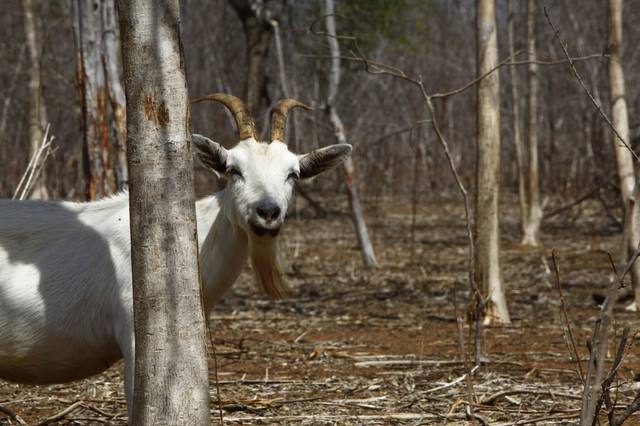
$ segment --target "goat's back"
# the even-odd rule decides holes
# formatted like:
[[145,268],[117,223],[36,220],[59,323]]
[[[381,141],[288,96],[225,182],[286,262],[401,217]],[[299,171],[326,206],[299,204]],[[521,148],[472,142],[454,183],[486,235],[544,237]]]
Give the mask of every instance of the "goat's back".
[[128,329],[132,317],[128,196],[124,194],[98,202],[77,203],[0,200],[0,378],[27,383],[50,383],[67,381],[85,377],[102,371],[121,356],[117,342]]

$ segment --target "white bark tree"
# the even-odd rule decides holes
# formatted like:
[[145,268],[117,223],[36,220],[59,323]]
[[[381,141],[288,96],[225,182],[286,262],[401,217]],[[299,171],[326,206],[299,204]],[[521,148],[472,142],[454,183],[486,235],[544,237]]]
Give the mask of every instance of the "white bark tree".
[[[521,220],[522,231],[524,236],[527,221],[528,211],[528,199],[526,183],[527,182],[525,169],[526,162],[523,143],[520,128],[520,111],[517,74],[515,65],[509,68],[511,84],[511,93],[513,113],[513,123],[514,143],[516,155],[519,203]],[[515,17],[513,9],[513,0],[507,0],[508,16],[508,35],[509,53],[510,57],[514,57],[515,53],[514,32],[514,21]]]
[[210,423],[207,360],[205,338],[205,320],[203,312],[199,276],[192,158],[189,128],[189,107],[180,38],[180,9],[178,0],[118,0],[127,104],[127,140],[129,173],[135,343],[135,364],[134,397],[132,424],[203,425]]
[[543,214],[540,200],[538,146],[538,94],[539,90],[538,67],[536,63],[535,20],[535,0],[527,0],[526,28],[527,44],[527,59],[529,63],[527,67],[527,137],[528,159],[527,212],[523,226],[524,233],[522,243],[525,245],[540,246],[540,227]]
[[[335,19],[334,15],[335,9],[333,0],[325,0],[325,6],[327,37],[331,54],[331,69],[328,77],[329,81],[327,100],[327,114],[332,125],[337,143],[347,144],[347,139],[345,129],[336,108],[336,102],[340,80],[341,65],[340,56],[340,49],[336,33]],[[354,175],[353,159],[349,157],[343,164],[345,182],[352,218],[361,250],[364,266],[371,267],[378,266],[374,250],[370,240],[367,227],[357,191]]]
[[[476,208],[475,213],[476,221],[476,282],[481,286],[484,296],[488,298],[485,322],[511,323],[506,302],[500,265],[499,202],[500,167],[500,119],[499,72],[497,70],[479,82],[477,89],[477,123]],[[477,0],[477,74],[481,76],[497,66],[498,57],[495,0]]]
[[[29,77],[28,89],[29,95],[29,132],[30,148],[29,153],[30,158],[34,156],[42,143],[47,122],[47,116],[45,104],[42,92],[41,65],[41,43],[38,39],[36,19],[33,0],[23,0],[24,16],[24,25],[25,37],[30,65],[28,73]],[[31,198],[38,199],[48,199],[49,195],[46,184],[46,173],[42,172],[32,186]],[[35,169],[42,167],[45,159],[41,158],[38,163],[34,165]]]
[[[608,48],[610,56],[608,62],[612,123],[622,138],[628,141],[630,133],[626,95],[622,53],[623,0],[608,0]],[[640,212],[633,158],[631,153],[623,144],[614,133],[612,139],[617,165],[617,169],[624,212],[624,230],[623,235],[625,251],[625,258],[630,258],[636,250],[640,239]],[[640,262],[636,261],[631,271],[632,282],[635,294],[635,301],[630,307],[636,310],[640,301]]]

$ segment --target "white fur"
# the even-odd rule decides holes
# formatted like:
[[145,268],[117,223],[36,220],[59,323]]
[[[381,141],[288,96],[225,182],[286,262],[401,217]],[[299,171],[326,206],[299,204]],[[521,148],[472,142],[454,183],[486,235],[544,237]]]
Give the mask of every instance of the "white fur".
[[[0,378],[30,384],[60,383],[87,377],[102,371],[124,356],[125,363],[125,388],[130,409],[132,396],[134,355],[133,315],[128,194],[122,193],[111,198],[88,203],[23,201],[0,200]],[[298,158],[279,142],[264,144],[249,138],[227,152],[227,165],[242,169],[242,179],[231,177],[225,189],[196,203],[196,209],[201,272],[206,315],[237,279],[249,256],[260,265],[258,274],[272,275],[277,272],[274,252],[263,252],[275,249],[274,238],[254,235],[248,223],[258,221],[254,206],[266,197],[277,201],[284,213],[276,221],[262,225],[280,228],[292,192],[293,182],[288,176],[299,167]]]

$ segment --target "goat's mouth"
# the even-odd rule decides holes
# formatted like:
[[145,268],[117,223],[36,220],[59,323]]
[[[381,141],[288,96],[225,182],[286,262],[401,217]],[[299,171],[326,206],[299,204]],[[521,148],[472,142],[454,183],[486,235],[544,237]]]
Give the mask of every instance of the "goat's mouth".
[[281,226],[280,224],[268,227],[263,226],[252,221],[249,221],[249,226],[251,230],[256,236],[261,237],[269,237],[273,238],[277,236],[280,230]]

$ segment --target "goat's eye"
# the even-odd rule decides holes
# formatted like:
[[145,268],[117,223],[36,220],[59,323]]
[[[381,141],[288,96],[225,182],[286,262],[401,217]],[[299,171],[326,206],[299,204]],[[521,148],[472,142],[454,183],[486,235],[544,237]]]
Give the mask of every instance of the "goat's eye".
[[288,175],[287,180],[295,180],[299,178],[298,174],[294,172],[292,172]]
[[227,174],[232,177],[244,178],[243,177],[243,176],[239,169],[235,168],[236,167],[232,167],[228,169],[227,170]]

